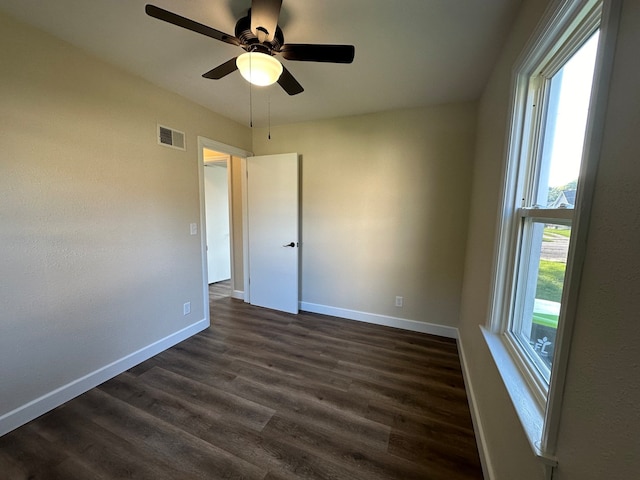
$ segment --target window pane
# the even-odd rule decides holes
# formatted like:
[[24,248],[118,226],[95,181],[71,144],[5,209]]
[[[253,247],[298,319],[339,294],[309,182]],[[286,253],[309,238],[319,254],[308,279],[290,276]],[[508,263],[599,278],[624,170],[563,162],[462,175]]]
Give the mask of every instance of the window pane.
[[595,62],[599,34],[596,32],[564,65],[551,79],[545,132],[543,142],[536,203],[554,208],[573,208],[575,204],[576,191],[582,155]]
[[529,220],[530,236],[531,242],[527,249],[529,254],[527,259],[523,259],[523,287],[526,293],[521,308],[522,315],[521,321],[514,324],[517,330],[513,332],[524,346],[527,352],[545,378],[549,380],[556,340],[556,334],[566,268],[571,228],[564,225],[543,223]]

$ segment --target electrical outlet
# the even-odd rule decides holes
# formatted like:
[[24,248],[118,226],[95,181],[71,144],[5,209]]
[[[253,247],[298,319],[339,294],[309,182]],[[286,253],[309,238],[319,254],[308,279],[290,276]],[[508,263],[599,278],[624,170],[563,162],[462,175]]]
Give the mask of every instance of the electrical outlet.
[[188,302],[183,304],[183,315],[185,315],[185,316],[191,313],[191,306],[190,302]]
[[395,306],[398,307],[402,307],[403,305],[403,297],[401,296],[396,296],[395,299]]

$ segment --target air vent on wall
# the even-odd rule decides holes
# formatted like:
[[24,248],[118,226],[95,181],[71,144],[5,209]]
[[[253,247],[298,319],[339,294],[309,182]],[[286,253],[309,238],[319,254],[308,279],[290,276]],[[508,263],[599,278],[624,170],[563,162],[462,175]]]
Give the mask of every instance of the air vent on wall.
[[186,150],[185,141],[185,136],[184,132],[179,131],[164,126],[158,125],[158,143],[163,145],[182,150]]

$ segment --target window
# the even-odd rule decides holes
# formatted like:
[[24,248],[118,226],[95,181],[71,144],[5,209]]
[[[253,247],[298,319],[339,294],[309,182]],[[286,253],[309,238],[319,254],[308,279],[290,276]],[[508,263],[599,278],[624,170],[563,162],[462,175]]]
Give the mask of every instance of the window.
[[482,331],[534,451],[551,468],[556,464],[553,455],[558,418],[555,407],[561,399],[567,351],[574,316],[570,314],[577,289],[582,251],[586,236],[591,193],[606,102],[604,94],[609,76],[620,6],[618,0],[559,0],[553,3],[514,68],[514,87],[494,276],[493,294],[488,327]]
[[571,39],[552,59],[544,61],[529,78],[526,102],[528,108],[524,120],[528,125],[523,143],[526,148],[515,159],[521,173],[519,195],[514,199],[511,243],[515,245],[512,266],[513,270],[507,329],[515,345],[523,354],[527,367],[545,390],[549,384],[555,349],[573,220],[575,203],[580,185],[579,178],[599,33],[589,29]]
[[580,175],[599,35],[601,8],[599,1],[565,2],[583,4],[570,23],[556,32],[553,41],[540,42],[517,72],[514,111],[505,187],[503,222],[495,290],[499,304],[495,305],[492,317],[493,329],[502,333],[520,367],[524,372],[541,406],[546,401],[557,344],[557,333],[563,310],[563,294],[577,202],[580,197],[581,182]]

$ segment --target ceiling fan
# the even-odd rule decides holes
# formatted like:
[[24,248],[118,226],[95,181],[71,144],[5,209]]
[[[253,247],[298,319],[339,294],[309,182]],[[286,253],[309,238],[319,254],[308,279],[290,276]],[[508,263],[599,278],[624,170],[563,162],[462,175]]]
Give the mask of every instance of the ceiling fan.
[[350,64],[354,59],[355,49],[353,45],[312,44],[285,44],[282,31],[278,25],[278,20],[281,8],[282,0],[252,0],[248,15],[238,20],[235,27],[235,37],[153,5],[146,5],[145,10],[148,15],[161,20],[241,48],[246,52],[233,58],[205,73],[202,77],[218,80],[239,69],[244,78],[256,85],[267,85],[277,82],[290,95],[300,94],[304,89],[288,70],[274,56],[281,55],[285,60],[298,61],[340,63]]

